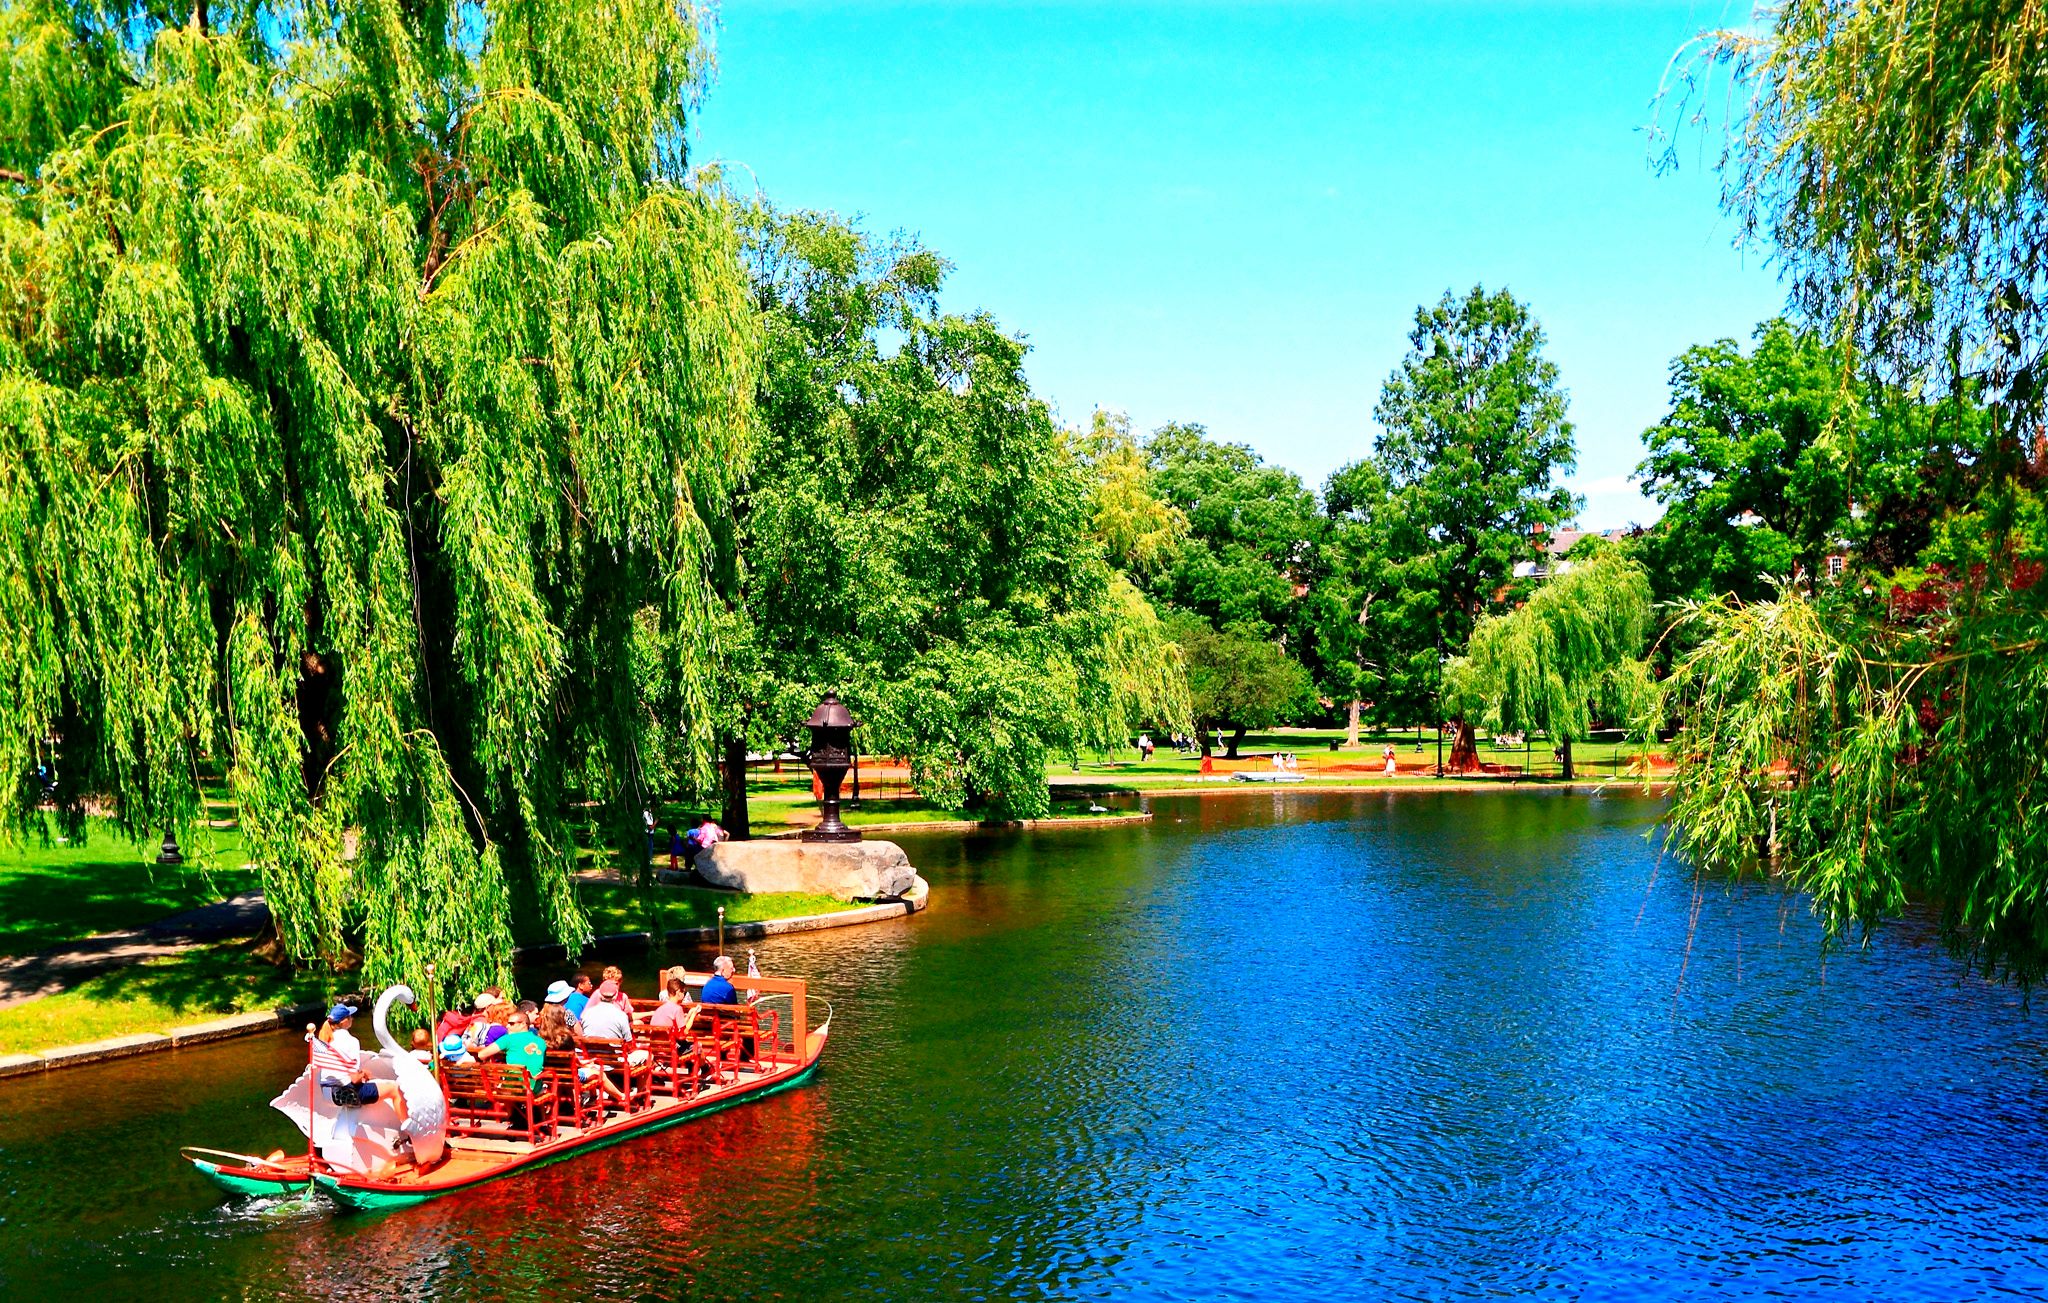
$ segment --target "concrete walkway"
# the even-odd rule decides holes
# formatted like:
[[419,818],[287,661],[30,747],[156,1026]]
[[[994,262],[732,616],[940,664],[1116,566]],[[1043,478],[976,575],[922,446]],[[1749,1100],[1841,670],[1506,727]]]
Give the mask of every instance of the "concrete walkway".
[[143,927],[98,935],[28,955],[0,959],[0,1008],[63,991],[105,971],[177,953],[200,944],[253,936],[269,922],[269,911],[261,891],[249,891],[216,903],[171,916]]

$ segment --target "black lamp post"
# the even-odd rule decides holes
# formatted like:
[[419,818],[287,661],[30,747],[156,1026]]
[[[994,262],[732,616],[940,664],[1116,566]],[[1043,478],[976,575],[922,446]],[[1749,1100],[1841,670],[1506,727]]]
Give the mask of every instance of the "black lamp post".
[[841,822],[839,811],[839,795],[841,784],[851,765],[850,733],[856,722],[834,692],[828,692],[805,725],[812,737],[805,759],[820,781],[822,792],[822,819],[818,826],[801,834],[801,840],[816,842],[849,842],[861,840],[861,835]]

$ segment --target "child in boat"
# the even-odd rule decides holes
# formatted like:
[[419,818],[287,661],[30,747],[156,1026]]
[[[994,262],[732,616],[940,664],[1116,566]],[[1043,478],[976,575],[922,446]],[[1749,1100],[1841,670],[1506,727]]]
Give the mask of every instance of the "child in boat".
[[459,1034],[452,1034],[439,1041],[439,1050],[442,1064],[447,1067],[464,1066],[474,1064],[476,1060]]
[[411,1037],[410,1055],[418,1061],[431,1066],[434,1056],[432,1036],[426,1028],[414,1028]]

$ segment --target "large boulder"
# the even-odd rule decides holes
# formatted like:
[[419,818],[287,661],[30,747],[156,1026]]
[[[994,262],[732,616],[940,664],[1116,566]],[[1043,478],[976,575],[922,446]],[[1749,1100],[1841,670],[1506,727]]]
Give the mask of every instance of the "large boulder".
[[829,895],[841,900],[899,897],[911,892],[917,877],[903,850],[892,842],[809,843],[795,840],[724,841],[698,857],[694,867],[710,883],[748,893],[795,892]]

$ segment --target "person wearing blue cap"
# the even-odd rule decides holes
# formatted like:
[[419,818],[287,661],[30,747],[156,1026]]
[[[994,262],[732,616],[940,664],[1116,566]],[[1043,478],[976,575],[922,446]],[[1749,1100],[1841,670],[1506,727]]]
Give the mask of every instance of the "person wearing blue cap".
[[380,1096],[378,1083],[370,1080],[363,1066],[360,1044],[349,1028],[358,1007],[344,1001],[333,1005],[317,1035],[318,1044],[313,1049],[312,1058],[319,1071],[320,1084],[339,1107],[354,1107],[374,1103]]
[[450,1034],[442,1039],[439,1045],[440,1057],[444,1066],[463,1066],[476,1062],[460,1034]]

